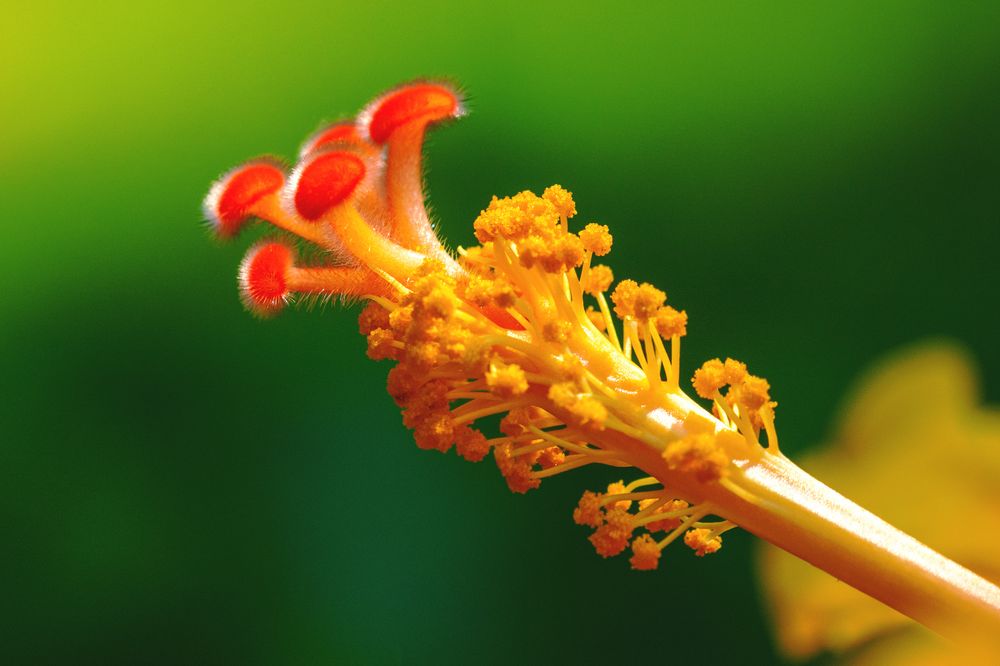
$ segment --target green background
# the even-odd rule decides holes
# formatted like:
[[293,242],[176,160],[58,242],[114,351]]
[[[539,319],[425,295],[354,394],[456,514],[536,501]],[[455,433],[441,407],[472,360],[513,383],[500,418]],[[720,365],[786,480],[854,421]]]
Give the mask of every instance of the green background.
[[682,547],[670,548],[656,574],[630,572],[625,558],[599,559],[569,514],[582,491],[616,479],[595,470],[564,475],[526,496],[511,496],[490,460],[478,465],[416,449],[383,387],[386,368],[367,361],[351,308],[300,309],[263,323],[241,310],[233,278],[247,239],[219,245],[200,226],[200,199],[218,173],[259,153],[293,156],[302,138],[324,121],[351,114],[378,91],[416,76],[449,76],[466,86],[472,114],[435,134],[428,150],[430,197],[444,236],[454,245],[471,242],[471,221],[491,197],[559,182],[574,192],[582,218],[612,225],[616,275],[658,283],[692,318],[682,360],[687,372],[708,357],[735,355],[772,380],[783,445],[792,455],[823,439],[852,380],[865,365],[900,344],[942,334],[964,342],[979,361],[989,399],[1000,400],[997,289],[1000,279],[1000,5],[938,2],[717,4],[491,3],[471,6],[407,3],[6,3],[0,23],[0,286],[0,648],[9,663],[639,663],[777,663],[753,568],[754,538],[734,532],[718,556],[699,561]]

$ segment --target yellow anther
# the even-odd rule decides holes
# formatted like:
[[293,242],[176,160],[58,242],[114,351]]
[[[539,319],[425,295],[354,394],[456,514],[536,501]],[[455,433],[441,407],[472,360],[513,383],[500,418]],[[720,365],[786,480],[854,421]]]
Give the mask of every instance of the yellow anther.
[[448,412],[430,415],[422,419],[414,430],[414,436],[418,447],[425,450],[434,449],[445,452],[451,447],[454,441],[454,431],[455,427],[452,418]]
[[565,462],[566,454],[559,446],[550,446],[538,452],[538,456],[537,463],[544,469],[549,469]]
[[609,253],[612,246],[613,238],[607,226],[594,223],[589,223],[578,233],[585,249],[597,256],[603,256]]
[[667,294],[648,283],[639,284],[632,280],[622,280],[615,289],[611,297],[615,307],[615,312],[620,318],[633,317],[641,321],[645,321],[655,316],[664,303]]
[[485,436],[479,431],[466,426],[461,426],[456,430],[455,437],[455,444],[457,453],[470,462],[479,462],[489,453],[490,447]]
[[713,536],[712,531],[706,528],[700,528],[687,531],[684,536],[684,543],[694,550],[696,555],[700,557],[717,552],[722,546],[722,537],[718,535]]
[[494,448],[494,456],[498,467],[505,479],[511,491],[519,493],[526,493],[529,489],[537,488],[540,484],[540,480],[532,476],[531,469],[531,463],[523,456],[512,456],[513,446],[510,442],[504,442]]
[[721,360],[717,358],[705,362],[695,373],[693,377],[692,382],[696,392],[701,398],[712,399],[716,391],[726,385],[725,374],[725,367]]
[[485,376],[486,383],[492,389],[494,393],[503,398],[511,398],[525,393],[529,387],[523,369],[515,364],[504,365],[499,363],[491,365]]
[[616,287],[611,296],[615,312],[622,319],[634,315],[634,304],[639,285],[633,280],[627,279],[620,282]]
[[604,521],[604,513],[600,504],[602,496],[591,491],[585,491],[582,496],[573,512],[573,519],[576,524],[585,525],[596,528]]
[[393,344],[395,340],[391,331],[383,328],[377,328],[368,333],[368,340],[367,355],[374,360],[379,360],[397,358],[399,350]]
[[543,193],[543,198],[550,202],[554,206],[561,216],[571,218],[577,213],[572,194],[559,185],[554,185],[545,189]]
[[440,345],[434,342],[422,342],[413,344],[407,346],[405,359],[420,369],[429,369],[435,365],[441,356],[441,352]]
[[390,327],[397,337],[403,338],[411,325],[413,320],[413,306],[406,306],[397,308],[390,313],[388,317]]
[[619,508],[606,512],[605,522],[596,529],[589,539],[594,546],[597,553],[606,558],[619,554],[626,548],[633,531],[633,522],[629,513]]
[[665,338],[670,338],[675,335],[682,337],[686,335],[687,315],[685,311],[678,311],[670,306],[663,306],[657,312],[655,318],[655,323],[658,334]]
[[377,303],[373,302],[369,302],[359,315],[358,325],[360,334],[367,336],[374,330],[378,328],[390,328],[389,312],[383,307]]
[[632,541],[631,547],[632,553],[630,560],[631,568],[637,570],[652,570],[657,569],[661,553],[661,550],[655,540],[651,538],[649,534],[643,534]]
[[734,386],[744,381],[747,376],[747,368],[745,364],[731,358],[727,358],[724,364],[724,379],[727,384]]
[[764,406],[770,399],[769,393],[770,385],[764,378],[751,375],[747,375],[739,389],[739,403],[746,406],[750,410],[757,410]]
[[584,291],[595,296],[608,290],[614,278],[612,271],[607,265],[593,265],[587,273],[581,285]]

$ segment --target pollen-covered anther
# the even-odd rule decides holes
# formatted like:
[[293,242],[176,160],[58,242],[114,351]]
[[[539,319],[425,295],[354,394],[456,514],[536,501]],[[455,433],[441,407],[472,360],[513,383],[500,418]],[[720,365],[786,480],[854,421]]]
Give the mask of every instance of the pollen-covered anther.
[[633,531],[633,519],[627,511],[620,509],[613,509],[605,513],[605,522],[599,526],[589,538],[597,553],[605,558],[617,555],[627,547]]
[[679,311],[670,306],[664,306],[657,311],[655,318],[655,325],[658,334],[665,338],[670,338],[674,336],[682,337],[686,335],[687,331],[687,322],[688,318],[685,311]]
[[361,312],[358,321],[359,331],[362,335],[367,336],[374,330],[378,328],[390,328],[390,313],[382,306],[375,302],[369,302]]
[[564,463],[566,459],[566,453],[558,446],[551,446],[539,451],[537,463],[542,469],[550,469]]
[[730,460],[723,449],[717,443],[714,435],[707,433],[697,433],[674,441],[667,444],[663,451],[662,456],[669,469],[692,475],[700,482],[708,482],[717,480],[725,475]]
[[649,283],[639,284],[632,280],[624,280],[617,285],[611,296],[616,314],[623,319],[631,317],[641,321],[647,321],[655,316],[666,300],[666,294]]
[[462,275],[459,280],[459,292],[463,299],[481,308],[495,307],[504,309],[514,306],[516,295],[512,286],[508,281],[500,276],[484,275],[471,273]]
[[740,386],[739,391],[739,396],[740,404],[744,405],[750,410],[757,410],[764,406],[770,399],[769,393],[770,387],[769,383],[764,378],[752,375],[747,375]]
[[391,359],[398,360],[399,356],[399,351],[394,344],[396,341],[391,331],[384,328],[376,328],[369,333],[367,337],[367,356],[373,360],[378,360]]
[[700,557],[717,552],[722,546],[722,536],[713,534],[712,530],[705,528],[689,529],[684,536],[684,543],[695,551],[695,555]]
[[528,389],[528,383],[523,369],[516,364],[505,364],[498,362],[491,365],[485,376],[486,383],[495,394],[503,398],[511,398],[524,394]]
[[483,433],[464,424],[455,430],[455,445],[457,453],[466,460],[472,462],[479,462],[490,452],[490,446],[487,439]]
[[726,385],[725,367],[720,359],[716,358],[707,361],[695,372],[692,381],[693,386],[697,394],[701,397],[707,399],[713,399],[715,392]]
[[648,534],[643,534],[633,540],[631,545],[632,555],[629,560],[632,569],[637,570],[655,570],[658,566],[661,553],[661,549],[655,540]]
[[553,205],[561,217],[572,218],[576,213],[576,207],[571,193],[558,184],[545,188],[542,196]]
[[610,252],[613,242],[613,238],[607,226],[594,223],[589,223],[579,232],[579,236],[583,244],[585,249],[597,256],[605,256]]
[[275,314],[284,307],[291,292],[289,286],[289,272],[294,266],[294,256],[291,248],[279,242],[267,242],[251,248],[241,264],[238,276],[242,300],[248,309],[261,316],[269,316]]
[[426,450],[435,449],[442,452],[448,452],[455,440],[455,425],[449,412],[428,415],[422,419],[414,430],[415,441],[418,447]]
[[584,492],[576,507],[573,512],[573,519],[576,524],[589,526],[595,528],[599,527],[604,521],[604,512],[601,505],[602,495],[589,490]]
[[540,480],[532,475],[532,465],[534,461],[528,456],[513,456],[513,444],[509,442],[504,442],[494,447],[494,456],[499,469],[511,491],[518,493],[525,493],[529,490],[536,488],[540,485]]
[[256,160],[236,168],[227,173],[212,186],[203,204],[204,214],[220,237],[227,238],[236,235],[247,220],[255,215],[255,205],[266,197],[276,194],[285,183],[285,175],[283,169],[273,161],[265,160]]
[[393,90],[372,102],[359,116],[359,123],[373,143],[381,144],[388,140],[395,131],[410,124],[427,124],[461,116],[464,112],[460,96],[453,88],[442,83],[418,82],[405,85]]
[[596,296],[608,290],[614,279],[613,273],[609,266],[599,264],[590,267],[589,271],[586,272],[581,285],[585,292]]

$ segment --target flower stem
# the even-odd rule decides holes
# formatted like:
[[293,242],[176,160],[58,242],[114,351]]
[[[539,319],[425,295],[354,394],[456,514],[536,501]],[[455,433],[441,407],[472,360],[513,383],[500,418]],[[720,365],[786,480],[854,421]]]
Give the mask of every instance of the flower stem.
[[915,620],[945,637],[963,639],[972,636],[1000,637],[1000,588],[893,527],[812,477],[783,456],[765,453],[760,460],[746,465],[718,488],[719,495],[709,498],[727,518],[760,537],[808,562]]

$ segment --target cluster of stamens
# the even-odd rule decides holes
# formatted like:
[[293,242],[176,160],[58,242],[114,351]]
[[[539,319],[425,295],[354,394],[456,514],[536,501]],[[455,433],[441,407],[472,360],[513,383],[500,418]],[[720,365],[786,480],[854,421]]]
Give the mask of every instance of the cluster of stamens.
[[[539,486],[542,479],[590,464],[644,470],[638,480],[610,484],[606,493],[585,492],[573,515],[575,522],[595,529],[590,540],[599,554],[608,558],[631,546],[634,569],[655,569],[662,549],[679,537],[699,555],[716,552],[731,522],[703,520],[718,513],[708,497],[711,484],[728,484],[739,463],[760,456],[762,428],[770,447],[777,445],[767,381],[748,374],[743,363],[709,361],[694,376],[696,392],[714,403],[710,413],[680,390],[680,344],[687,331],[687,314],[666,304],[666,294],[651,285],[624,279],[613,288],[612,269],[593,260],[609,253],[613,239],[606,226],[590,222],[575,234],[568,223],[577,213],[572,195],[560,186],[493,199],[473,224],[478,245],[459,249],[456,258],[441,245],[424,207],[420,153],[427,126],[460,116],[464,109],[457,93],[445,84],[421,82],[400,87],[375,100],[353,121],[333,124],[314,135],[301,150],[298,164],[290,171],[274,159],[253,160],[221,177],[206,199],[205,212],[220,237],[232,237],[251,219],[265,220],[286,233],[284,238],[258,243],[245,256],[238,277],[245,306],[259,315],[273,315],[297,296],[366,298],[358,323],[371,359],[394,361],[387,386],[420,448],[456,452],[471,462],[491,454],[511,491],[522,493]],[[484,432],[483,419],[500,416],[498,431]],[[295,260],[299,253],[323,258],[320,263],[304,265]],[[320,252],[296,253],[296,244],[308,245]]]

